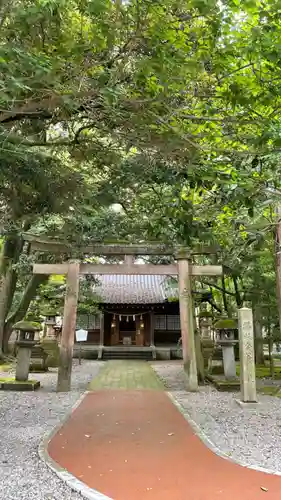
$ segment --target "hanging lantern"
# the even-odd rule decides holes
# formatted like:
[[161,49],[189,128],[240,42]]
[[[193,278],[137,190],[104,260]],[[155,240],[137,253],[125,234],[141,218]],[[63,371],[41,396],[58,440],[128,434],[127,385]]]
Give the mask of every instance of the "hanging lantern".
[[135,315],[133,315],[133,321],[135,321]]
[[120,314],[119,316],[119,320],[121,323],[122,319],[122,316]]
[[127,322],[129,322],[129,316],[127,314]]
[[142,315],[140,317],[140,328],[143,329],[144,329],[144,323]]
[[115,313],[111,324],[111,328],[115,328],[116,326]]

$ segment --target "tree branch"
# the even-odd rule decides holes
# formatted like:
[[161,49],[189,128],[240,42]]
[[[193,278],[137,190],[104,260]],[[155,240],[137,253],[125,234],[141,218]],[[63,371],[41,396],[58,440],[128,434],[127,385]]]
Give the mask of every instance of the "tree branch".
[[23,319],[27,311],[31,301],[34,297],[37,290],[40,285],[48,281],[49,275],[37,275],[33,275],[30,279],[28,283],[20,301],[15,311],[7,317],[6,325],[11,326],[15,323]]
[[221,77],[218,78],[218,82],[220,83],[223,79],[227,78],[232,75],[235,74],[240,71],[249,67],[253,66],[253,62],[246,64],[243,66],[226,74]]
[[[223,288],[215,284],[206,282],[205,281],[201,281],[203,284],[209,286],[211,289],[212,287],[222,292],[224,292]],[[235,293],[233,292],[232,292],[225,290],[225,293],[231,296],[235,297]]]
[[206,302],[207,302],[216,310],[220,313],[222,313],[222,309],[218,306],[210,299],[207,299]]

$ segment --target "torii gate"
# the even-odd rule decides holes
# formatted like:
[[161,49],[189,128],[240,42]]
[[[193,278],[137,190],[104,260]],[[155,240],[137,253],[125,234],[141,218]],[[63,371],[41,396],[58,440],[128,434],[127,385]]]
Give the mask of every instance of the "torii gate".
[[[60,362],[58,375],[57,392],[68,392],[71,387],[72,358],[76,323],[76,317],[79,287],[79,275],[91,274],[95,275],[108,274],[151,275],[179,275],[179,295],[180,317],[184,370],[187,378],[187,389],[195,392],[198,388],[198,382],[194,333],[194,312],[192,294],[192,276],[215,276],[222,275],[222,265],[193,265],[191,261],[192,255],[213,254],[218,250],[200,248],[191,252],[187,249],[182,249],[159,244],[94,244],[78,250],[85,255],[91,253],[97,256],[124,256],[124,264],[94,264],[82,263],[77,260],[73,260],[60,264],[43,264],[37,263],[33,265],[33,274],[57,274],[66,275],[66,290],[62,332],[60,348]],[[46,240],[30,235],[24,235],[24,239],[30,242],[33,250],[58,253],[71,253],[72,246],[60,242]],[[133,264],[133,256],[147,256],[156,255],[174,256],[177,262],[173,264]]]

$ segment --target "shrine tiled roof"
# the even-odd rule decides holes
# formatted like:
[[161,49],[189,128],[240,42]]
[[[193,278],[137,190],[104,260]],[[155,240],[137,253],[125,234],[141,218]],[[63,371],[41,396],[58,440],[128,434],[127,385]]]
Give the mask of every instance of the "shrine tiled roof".
[[168,300],[176,300],[178,297],[178,291],[176,281],[173,280],[173,277],[160,275],[101,275],[96,276],[98,283],[95,287],[95,291],[103,303],[114,304],[152,304],[163,303]]

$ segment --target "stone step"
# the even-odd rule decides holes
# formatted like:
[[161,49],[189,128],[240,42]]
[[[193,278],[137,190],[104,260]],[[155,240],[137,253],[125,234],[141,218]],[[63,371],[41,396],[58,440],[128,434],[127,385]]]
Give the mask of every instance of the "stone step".
[[137,360],[137,359],[142,360],[152,360],[152,352],[150,351],[132,351],[128,350],[128,351],[123,350],[117,351],[111,351],[107,350],[103,352],[102,360],[122,359],[124,360],[128,359]]

